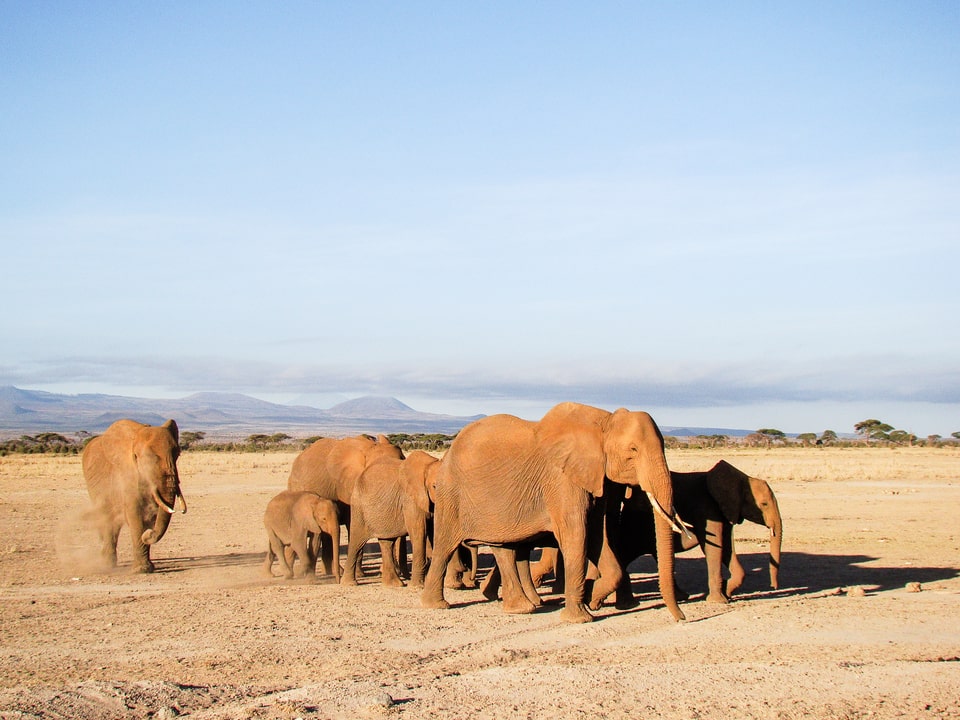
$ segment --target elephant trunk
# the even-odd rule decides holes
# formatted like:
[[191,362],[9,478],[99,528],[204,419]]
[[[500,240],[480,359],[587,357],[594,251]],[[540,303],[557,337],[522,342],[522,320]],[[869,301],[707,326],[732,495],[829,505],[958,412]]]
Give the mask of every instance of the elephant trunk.
[[173,511],[164,505],[160,505],[161,509],[157,512],[154,527],[144,531],[141,537],[142,544],[151,545],[159,541],[163,536],[168,528]]
[[[173,487],[173,504],[169,504],[161,495],[158,488],[154,486],[152,490],[152,498],[158,507],[154,527],[144,531],[141,537],[141,542],[146,545],[152,545],[161,540],[169,526],[170,520],[175,511],[174,507],[178,496],[180,496],[179,483],[175,480]],[[181,500],[183,508],[182,512],[186,513],[186,504],[181,495]]]
[[[682,523],[677,522],[676,513],[673,507],[673,491],[671,478],[664,459],[661,467],[655,468],[653,472],[646,476],[653,481],[648,485],[644,482],[654,512],[659,583],[661,594],[666,606],[676,621],[685,620],[685,615],[679,607],[676,596],[674,577],[674,547],[673,532],[675,527],[682,535],[687,530]],[[638,481],[640,472],[638,467]]]
[[770,545],[770,584],[773,589],[778,589],[778,578],[781,556],[782,534],[782,520],[779,511],[775,509],[775,513],[771,513],[773,516],[768,524],[771,532]]

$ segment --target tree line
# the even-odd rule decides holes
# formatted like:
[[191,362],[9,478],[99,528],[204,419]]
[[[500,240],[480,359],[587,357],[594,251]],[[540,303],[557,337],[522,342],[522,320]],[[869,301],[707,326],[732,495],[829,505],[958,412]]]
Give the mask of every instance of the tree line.
[[[854,428],[858,438],[842,439],[834,430],[826,430],[821,433],[800,433],[794,439],[775,428],[762,428],[742,438],[720,434],[700,435],[683,439],[667,435],[664,439],[668,448],[706,448],[732,446],[767,447],[794,445],[814,447],[831,446],[921,446],[933,447],[956,446],[960,439],[960,431],[953,432],[947,439],[937,434],[921,438],[876,419],[869,419],[857,423]],[[257,433],[235,441],[210,441],[202,431],[185,431],[180,433],[180,446],[183,451],[252,452],[302,450],[323,436],[295,438],[285,433]],[[95,435],[80,430],[71,437],[59,433],[45,432],[0,442],[0,456],[15,454],[79,454],[85,445]],[[455,436],[441,433],[393,433],[386,436],[391,443],[406,451],[419,449],[431,452],[443,452],[450,446]]]

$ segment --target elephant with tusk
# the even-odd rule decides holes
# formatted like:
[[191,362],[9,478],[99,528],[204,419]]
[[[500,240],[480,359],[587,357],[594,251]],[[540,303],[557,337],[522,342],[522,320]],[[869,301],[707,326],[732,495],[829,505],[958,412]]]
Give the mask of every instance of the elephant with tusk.
[[179,499],[182,514],[188,511],[181,491],[177,463],[180,454],[178,426],[172,418],[160,426],[149,426],[124,418],[114,423],[101,435],[91,440],[84,449],[81,464],[101,542],[101,556],[108,566],[115,567],[117,563],[117,543],[121,528],[126,524],[130,531],[133,553],[132,572],[151,572],[155,569],[150,557],[150,546],[160,541],[166,532]]
[[[613,553],[597,533],[588,533],[588,516],[594,507],[604,506],[605,485],[632,486],[651,494],[660,511],[655,518],[660,584],[665,603],[676,621],[685,618],[674,597],[673,560],[673,531],[684,529],[674,508],[671,485],[660,430],[649,414],[621,409],[613,412],[575,403],[560,403],[536,423],[508,415],[493,415],[470,424],[460,432],[443,459],[435,486],[434,551],[421,599],[424,608],[449,608],[443,596],[443,580],[449,559],[463,542],[509,549],[552,533],[567,559],[564,608],[560,616],[567,622],[588,622],[593,619],[585,603],[588,561],[599,564],[601,587],[594,583],[593,595],[612,592],[619,584],[622,572]],[[505,588],[522,588],[515,563],[501,564]],[[534,602],[525,602],[519,589],[511,601],[512,612],[533,612]]]

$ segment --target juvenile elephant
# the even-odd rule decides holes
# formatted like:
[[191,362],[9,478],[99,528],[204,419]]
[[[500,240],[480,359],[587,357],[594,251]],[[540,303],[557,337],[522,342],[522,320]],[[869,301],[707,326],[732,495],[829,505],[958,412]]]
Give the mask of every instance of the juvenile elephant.
[[[677,553],[699,545],[706,558],[708,585],[707,601],[725,603],[743,581],[745,573],[736,555],[732,527],[745,519],[770,528],[770,586],[777,589],[783,530],[781,515],[775,495],[766,481],[749,476],[725,461],[720,461],[708,472],[671,472],[675,506],[686,522],[690,524],[697,543],[674,547]],[[641,555],[656,555],[657,550],[649,501],[643,496],[635,493],[623,501],[620,532],[615,552],[623,569]],[[556,570],[556,551],[547,548],[532,569],[533,583],[538,584],[545,573]],[[633,601],[629,578],[617,588],[617,605],[626,605]],[[722,576],[722,566],[728,569],[731,578],[724,584]],[[681,598],[687,595],[678,588],[677,593]]]
[[[304,576],[315,575],[316,556],[311,547],[311,539],[315,538],[333,548],[339,548],[340,538],[340,521],[336,503],[310,492],[287,490],[278,494],[268,503],[264,516],[264,524],[268,537],[268,545],[264,566],[264,573],[271,576],[273,560],[277,558],[283,570],[284,577],[290,580],[294,575],[294,554],[299,558]],[[340,579],[339,563],[334,563],[332,569],[334,578],[338,583]]]
[[[294,461],[288,481],[288,491],[308,491],[338,503],[341,523],[350,528],[350,503],[355,484],[365,469],[376,460],[383,458],[403,459],[403,452],[381,434],[375,439],[365,435],[341,439],[321,438],[300,453]],[[334,562],[339,562],[338,551],[330,556],[324,547],[322,557],[326,572],[331,573]],[[316,554],[320,549],[315,541],[313,550]]]
[[399,575],[393,550],[394,545],[408,535],[411,541],[413,557],[411,573],[411,586],[422,587],[427,563],[428,520],[431,516],[431,501],[429,492],[440,464],[439,460],[420,450],[411,453],[404,459],[386,458],[376,461],[365,470],[355,485],[352,497],[348,555],[341,584],[356,584],[356,572],[362,547],[372,537],[380,541],[382,562],[382,581],[384,585],[400,586],[404,584]]
[[177,464],[180,452],[178,426],[172,418],[160,426],[149,426],[127,419],[115,421],[102,435],[89,441],[82,454],[82,468],[101,542],[101,556],[107,565],[114,568],[117,563],[117,543],[121,528],[127,524],[130,533],[133,553],[132,572],[147,573],[155,570],[150,556],[150,546],[159,541],[166,532],[178,498],[184,514],[188,509],[181,493]]
[[[594,619],[584,604],[587,558],[595,557],[601,568],[601,578],[614,590],[619,583],[620,569],[611,553],[604,554],[598,536],[588,544],[587,513],[602,495],[605,477],[616,483],[640,487],[651,496],[657,516],[657,541],[661,588],[666,605],[676,620],[684,617],[674,598],[672,529],[684,531],[673,507],[672,488],[659,429],[649,414],[621,409],[613,413],[576,403],[563,403],[550,410],[538,423],[507,415],[494,415],[472,423],[460,431],[444,458],[436,481],[433,556],[421,597],[422,605],[429,608],[449,608],[443,596],[443,579],[451,554],[465,541],[496,547],[522,545],[546,533],[553,533],[567,560],[563,620],[582,623]],[[515,564],[501,565],[505,589],[522,587]],[[533,611],[533,603],[514,596],[511,602],[516,611]]]

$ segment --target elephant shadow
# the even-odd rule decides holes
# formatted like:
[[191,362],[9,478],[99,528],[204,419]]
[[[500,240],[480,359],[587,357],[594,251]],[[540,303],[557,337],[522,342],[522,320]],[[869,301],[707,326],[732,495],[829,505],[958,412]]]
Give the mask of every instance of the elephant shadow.
[[[949,567],[902,566],[891,567],[876,564],[882,558],[861,554],[820,554],[797,552],[784,552],[781,557],[780,588],[775,590],[769,587],[769,555],[764,552],[737,554],[746,573],[743,584],[734,595],[734,599],[787,597],[822,593],[840,588],[858,586],[869,592],[876,592],[902,589],[910,583],[930,584],[960,578],[960,569]],[[689,593],[691,600],[702,600],[707,588],[706,568],[703,558],[677,556],[675,563],[675,575],[678,584]],[[630,565],[633,592],[639,601],[660,597],[655,566],[651,558],[641,558]]]
[[191,556],[167,558],[155,558],[155,573],[174,573],[201,568],[220,568],[253,565],[262,565],[264,558],[264,552],[254,553],[231,553],[203,556]]

